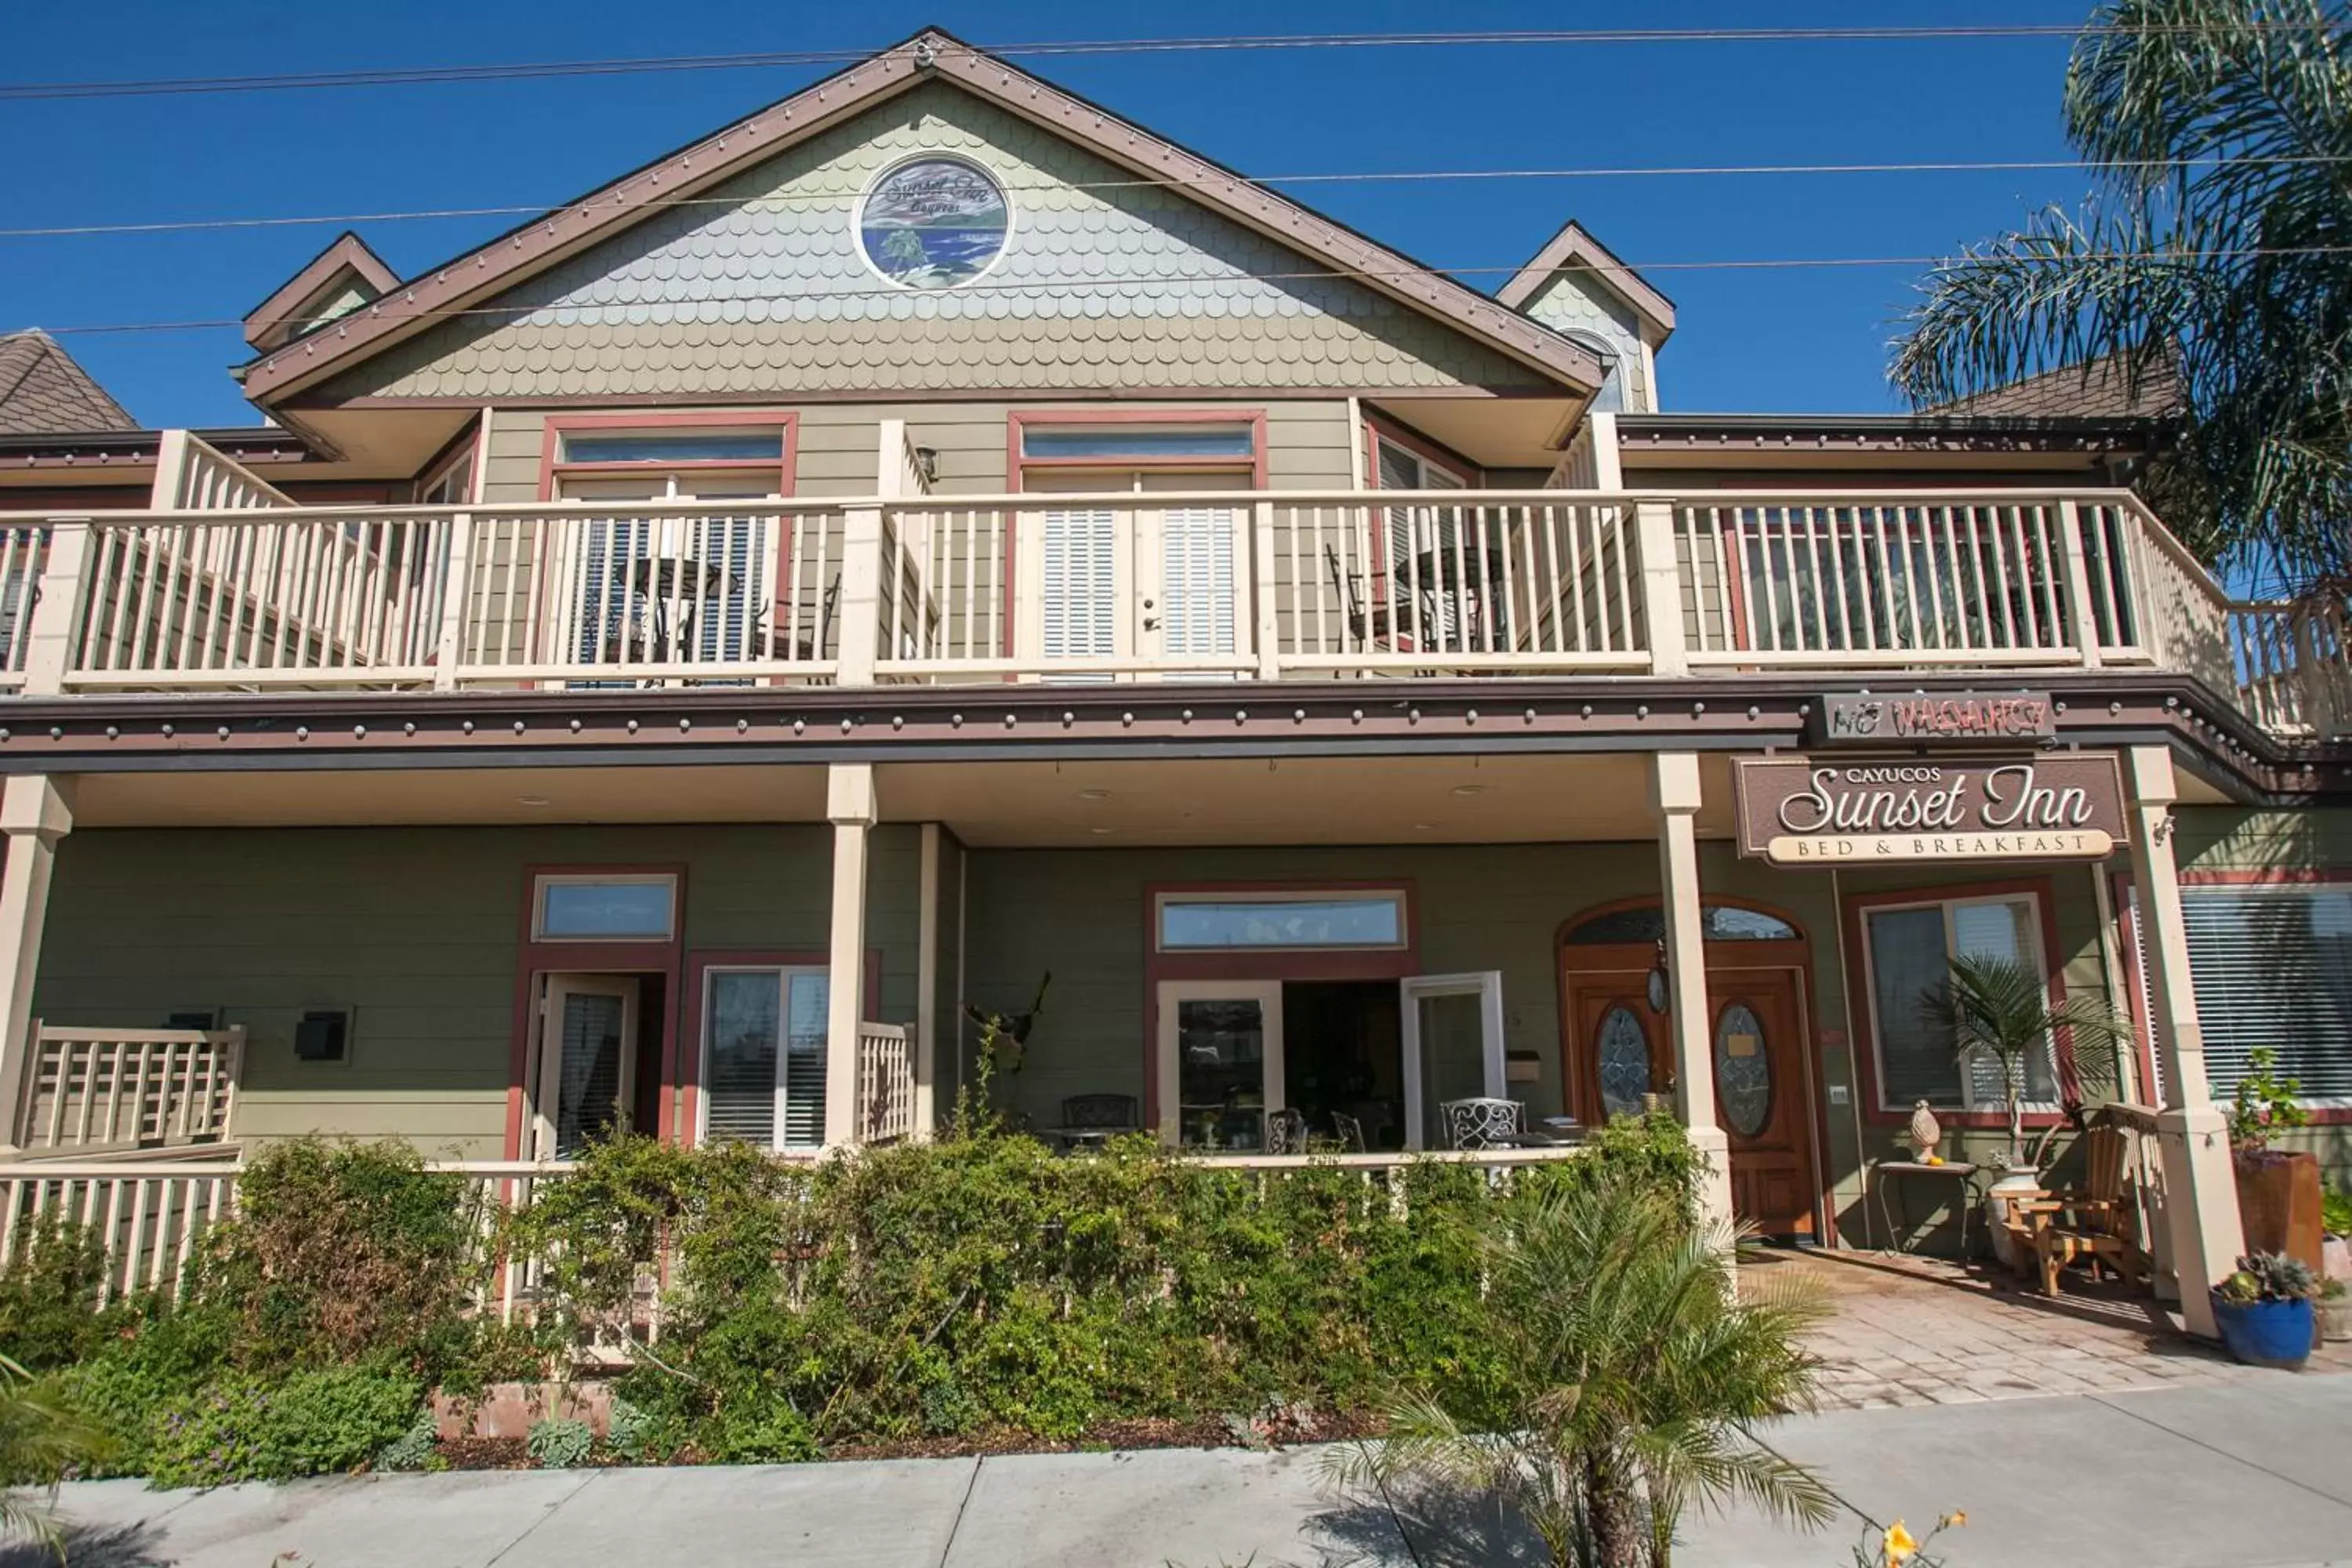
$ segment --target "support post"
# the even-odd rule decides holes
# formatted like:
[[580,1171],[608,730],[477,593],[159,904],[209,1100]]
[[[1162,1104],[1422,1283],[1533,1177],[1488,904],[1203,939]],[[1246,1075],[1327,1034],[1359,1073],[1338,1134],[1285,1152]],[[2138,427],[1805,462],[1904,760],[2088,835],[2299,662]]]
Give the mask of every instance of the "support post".
[[1702,795],[1697,754],[1685,752],[1658,752],[1653,757],[1652,805],[1659,826],[1661,885],[1670,998],[1669,1016],[1678,1116],[1705,1165],[1699,1180],[1699,1207],[1702,1223],[1732,1225],[1734,1214],[1728,1169],[1728,1142],[1717,1121],[1705,961],[1705,941],[1695,821]]
[[1686,630],[1683,613],[1681,575],[1677,563],[1674,525],[1674,502],[1644,500],[1633,507],[1643,616],[1653,675],[1679,678],[1690,674]]
[[1274,503],[1261,500],[1253,506],[1250,526],[1254,564],[1252,598],[1257,679],[1267,682],[1280,679],[1279,626],[1275,590],[1277,568]]
[[927,1140],[936,1131],[938,1090],[940,894],[943,829],[938,822],[926,822],[921,826],[919,876],[918,994],[913,1068],[915,1137]]
[[2178,795],[2169,750],[2159,745],[2132,747],[2128,755],[2132,820],[2131,855],[2157,1045],[2161,1056],[2166,1102],[2157,1117],[2164,1195],[2185,1328],[2208,1339],[2218,1332],[2207,1289],[2231,1268],[2244,1246],[2225,1116],[2211,1103],[2180,900],[2170,810]]
[[72,827],[70,780],[26,773],[9,777],[0,788],[0,833],[5,838],[5,863],[0,863],[0,1111],[6,1115],[5,1145],[16,1147],[26,1068],[32,1049],[33,1002],[56,845]]
[[2082,520],[2078,505],[2071,499],[2059,501],[2059,521],[2066,595],[2083,668],[2100,668],[2104,663],[2095,603],[2091,591],[2088,563],[2082,533]]
[[156,465],[151,486],[149,510],[172,511],[193,509],[186,489],[191,450],[189,431],[184,429],[168,429],[159,432]]
[[844,553],[840,580],[837,686],[869,687],[876,683],[880,638],[884,532],[882,510],[878,505],[851,507],[844,512]]
[[461,509],[452,513],[444,574],[441,614],[436,635],[434,688],[440,692],[457,689],[464,636],[471,608],[471,555],[475,534],[472,511]]
[[62,694],[66,676],[74,666],[87,565],[91,543],[91,524],[86,517],[53,520],[26,626],[25,675],[21,690],[27,696],[53,696]]
[[824,1146],[830,1150],[859,1142],[857,1119],[859,1032],[865,1000],[865,923],[868,836],[877,817],[873,769],[870,763],[836,763],[828,770],[828,816],[834,829],[825,1087]]

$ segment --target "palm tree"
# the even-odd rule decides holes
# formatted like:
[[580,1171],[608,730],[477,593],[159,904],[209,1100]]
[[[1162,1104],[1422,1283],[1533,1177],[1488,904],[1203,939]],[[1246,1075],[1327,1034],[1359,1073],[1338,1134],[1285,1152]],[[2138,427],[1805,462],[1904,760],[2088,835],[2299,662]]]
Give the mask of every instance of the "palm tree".
[[1486,1312],[1516,1390],[1507,1418],[1482,1431],[1459,1420],[1427,1393],[1402,1394],[1390,1404],[1387,1438],[1333,1451],[1330,1479],[1346,1488],[1387,1490],[1400,1480],[1497,1498],[1517,1510],[1541,1539],[1555,1563],[1584,1568],[1666,1568],[1676,1522],[1689,1504],[1717,1505],[1738,1498],[1813,1529],[1833,1517],[1832,1495],[1816,1477],[1760,1444],[1750,1424],[1810,1404],[1816,1363],[1798,1339],[1823,1312],[1820,1297],[1800,1281],[1749,1280],[1745,1292],[1734,1290],[1732,1232],[1693,1225],[1675,1193],[1605,1169],[1541,1198],[1511,1237],[1493,1242]]
[[32,1537],[47,1544],[65,1561],[61,1523],[55,1508],[55,1482],[70,1468],[102,1457],[109,1445],[101,1430],[56,1396],[53,1385],[5,1355],[0,1355],[0,1479],[47,1486],[46,1497],[18,1487],[0,1492],[0,1533]]
[[2111,0],[2087,24],[2073,53],[2063,96],[2068,138],[2095,172],[2096,192],[2078,214],[2052,208],[1933,270],[1895,344],[1890,377],[1918,405],[1940,405],[2063,366],[2116,380],[2135,396],[2158,378],[2177,376],[2189,415],[2187,432],[2147,477],[2152,494],[2193,546],[2296,594],[2342,595],[2352,572],[2352,21],[2342,0]]
[[1988,1055],[1997,1059],[2001,1071],[2010,1140],[2009,1170],[2033,1171],[2022,1142],[2021,1111],[2029,1063],[2038,1053],[2056,1067],[2053,1045],[2063,1037],[2071,1047],[2073,1074],[2056,1073],[2061,1099],[2070,1120],[2081,1110],[2081,1084],[2085,1076],[2111,1084],[2115,1058],[2131,1028],[2098,995],[2074,992],[2054,1002],[2041,972],[2032,964],[2010,959],[1962,955],[1952,959],[1948,978],[1921,997],[1922,1013],[1954,1030],[1954,1052],[1964,1073],[1972,1056]]

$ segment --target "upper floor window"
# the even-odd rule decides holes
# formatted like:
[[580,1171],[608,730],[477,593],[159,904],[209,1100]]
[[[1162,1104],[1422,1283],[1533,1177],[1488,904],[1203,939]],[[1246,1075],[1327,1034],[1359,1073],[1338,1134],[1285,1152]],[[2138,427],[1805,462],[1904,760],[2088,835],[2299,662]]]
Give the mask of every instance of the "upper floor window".
[[533,940],[544,942],[669,942],[676,933],[677,877],[664,873],[544,874],[534,880]]
[[1071,462],[1121,466],[1159,462],[1249,461],[1255,457],[1255,433],[1252,425],[1180,425],[1159,426],[1142,424],[1094,424],[1058,427],[1024,425],[1021,428],[1021,456],[1025,462]]
[[1602,366],[1603,379],[1591,407],[1597,412],[1621,412],[1628,408],[1622,351],[1589,332],[1570,331],[1563,334],[1595,357]]
[[[1939,1014],[1935,999],[1948,984],[1951,962],[1960,956],[2027,964],[2046,978],[2037,907],[2030,895],[1953,899],[1867,909],[1864,921],[1870,1006],[1878,1058],[1881,1109],[1902,1110],[1923,1099],[1938,1107],[1991,1110],[2006,1100],[2002,1064],[1979,1053],[1960,1060],[1953,1025]],[[2028,1105],[2045,1106],[2057,1100],[2055,1042],[2045,1041],[2042,1049],[2027,1054],[2022,1099]]]
[[1406,945],[1405,894],[1401,890],[1355,891],[1308,891],[1162,894],[1156,902],[1157,942],[1162,952],[1302,949],[1397,949]]
[[1473,479],[1468,472],[1382,433],[1375,437],[1376,472],[1378,489],[1400,490],[1460,489],[1469,488]]
[[781,426],[711,431],[649,430],[611,432],[568,430],[562,433],[562,465],[671,465],[684,463],[780,463],[784,450]]

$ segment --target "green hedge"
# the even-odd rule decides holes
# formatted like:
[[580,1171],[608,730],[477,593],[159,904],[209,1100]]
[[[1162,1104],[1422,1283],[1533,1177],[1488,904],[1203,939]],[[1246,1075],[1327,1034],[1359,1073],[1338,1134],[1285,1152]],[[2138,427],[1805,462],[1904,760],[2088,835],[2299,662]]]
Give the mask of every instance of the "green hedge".
[[[542,1309],[529,1327],[503,1331],[467,1306],[492,1288],[501,1248],[483,1246],[463,1187],[398,1148],[295,1143],[264,1154],[246,1176],[240,1218],[214,1231],[190,1265],[180,1306],[152,1298],[89,1312],[87,1239],[61,1232],[0,1275],[0,1348],[58,1373],[70,1395],[118,1436],[113,1468],[177,1484],[351,1468],[412,1431],[426,1389],[457,1391],[565,1367],[587,1342],[626,1337],[641,1348],[621,1386],[634,1456],[741,1461],[807,1459],[833,1447],[987,1431],[1067,1441],[1115,1419],[1250,1415],[1272,1405],[1366,1410],[1401,1385],[1429,1389],[1474,1422],[1507,1409],[1508,1391],[1480,1312],[1483,1254],[1541,1192],[1614,1166],[1689,1194],[1692,1155],[1669,1118],[1607,1129],[1588,1160],[1525,1167],[1502,1179],[1473,1167],[1424,1161],[1377,1178],[1328,1164],[1277,1174],[1210,1170],[1133,1139],[1096,1158],[1056,1158],[1034,1140],[982,1129],[808,1167],[782,1165],[739,1145],[689,1151],[637,1139],[601,1146],[503,1227],[505,1250],[541,1260]],[[639,1282],[660,1257],[673,1258],[657,1342],[646,1347]]]

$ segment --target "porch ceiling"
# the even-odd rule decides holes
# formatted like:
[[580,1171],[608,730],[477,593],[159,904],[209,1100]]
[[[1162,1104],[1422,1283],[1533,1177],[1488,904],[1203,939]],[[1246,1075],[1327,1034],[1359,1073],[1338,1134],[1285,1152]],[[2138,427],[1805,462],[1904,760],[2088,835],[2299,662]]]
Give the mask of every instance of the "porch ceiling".
[[75,810],[77,826],[173,826],[503,825],[562,823],[803,822],[824,819],[826,775],[824,766],[715,766],[522,768],[278,773],[129,773],[84,774],[78,782]]

